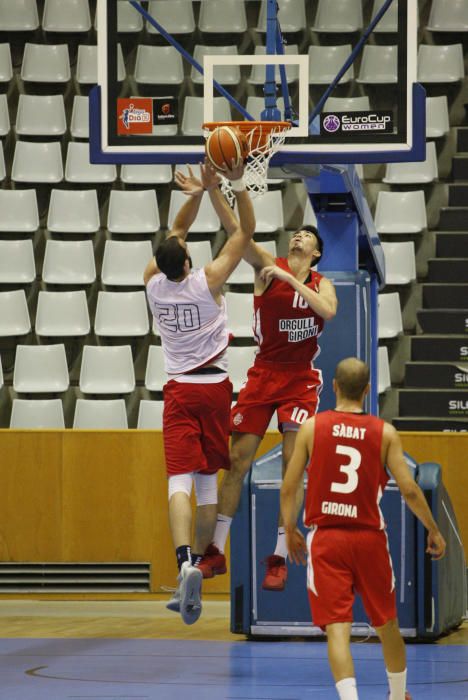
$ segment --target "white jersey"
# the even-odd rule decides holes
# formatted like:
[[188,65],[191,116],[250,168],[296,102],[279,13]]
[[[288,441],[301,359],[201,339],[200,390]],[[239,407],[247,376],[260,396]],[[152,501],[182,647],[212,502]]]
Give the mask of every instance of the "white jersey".
[[216,357],[216,366],[227,371],[227,357],[225,351],[229,342],[229,333],[227,327],[227,317],[225,297],[221,296],[221,305],[217,304],[209,290],[204,269],[195,269],[182,282],[169,281],[164,273],[159,273],[153,276],[147,284],[147,298],[161,338],[167,373],[173,378],[207,364]]

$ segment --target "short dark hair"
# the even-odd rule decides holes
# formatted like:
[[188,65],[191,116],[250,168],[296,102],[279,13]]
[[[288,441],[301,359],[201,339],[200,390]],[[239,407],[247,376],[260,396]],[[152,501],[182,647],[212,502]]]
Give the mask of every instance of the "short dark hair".
[[166,276],[170,280],[175,280],[183,276],[185,262],[188,258],[187,249],[182,246],[176,236],[171,236],[162,242],[158,247],[155,254],[156,262],[158,267]]
[[320,258],[315,258],[311,266],[311,267],[315,266],[323,255],[324,245],[323,240],[319,234],[317,228],[313,225],[304,225],[299,227],[295,233],[302,231],[306,231],[313,234],[316,238],[317,242],[317,247],[320,253]]
[[337,365],[335,373],[335,381],[340,391],[344,398],[355,401],[359,401],[362,397],[365,390],[369,382],[369,378],[370,374],[368,365],[357,358],[351,357],[343,360]]

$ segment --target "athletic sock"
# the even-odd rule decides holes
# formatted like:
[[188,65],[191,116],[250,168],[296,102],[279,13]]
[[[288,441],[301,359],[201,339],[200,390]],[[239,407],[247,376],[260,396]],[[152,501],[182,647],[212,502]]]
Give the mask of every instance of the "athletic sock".
[[286,559],[288,552],[286,544],[285,529],[284,527],[279,527],[278,530],[276,547],[274,553],[276,555]]
[[387,670],[387,675],[389,684],[390,692],[390,696],[389,700],[405,700],[407,669],[402,672],[396,673],[392,673]]
[[188,545],[183,545],[176,548],[176,553],[177,563],[179,571],[180,571],[182,564],[187,561],[190,563],[191,561],[191,547]]
[[202,554],[196,554],[192,552],[191,555],[191,562],[193,566],[197,566],[200,562],[203,556]]
[[222,554],[224,552],[226,542],[229,532],[232,521],[231,517],[219,514],[218,513],[216,526],[213,541],[214,544]]
[[358,697],[356,684],[356,680],[353,676],[349,678],[346,678],[336,683],[336,687],[340,700],[358,700]]

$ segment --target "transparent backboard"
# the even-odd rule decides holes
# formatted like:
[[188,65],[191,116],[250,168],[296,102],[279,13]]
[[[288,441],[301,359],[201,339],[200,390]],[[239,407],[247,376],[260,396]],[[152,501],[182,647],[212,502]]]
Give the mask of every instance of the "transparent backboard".
[[[174,5],[168,0],[141,3],[136,0],[97,0],[98,54],[98,87],[90,92],[90,134],[92,162],[164,163],[199,162],[204,156],[203,122],[265,117],[265,93],[275,100],[281,116],[292,122],[291,131],[271,164],[373,162],[424,159],[425,150],[425,92],[417,82],[417,48],[418,0],[306,0],[296,3],[278,2],[278,20],[283,42],[274,46],[275,55],[271,55],[271,34],[266,50],[267,1],[235,0],[232,17],[226,10],[225,27],[222,17],[206,16],[205,3],[183,0],[174,26]],[[386,6],[386,11],[368,33],[369,25]],[[346,66],[341,79],[332,87],[336,75]],[[190,59],[203,68],[203,74],[196,69]],[[346,67],[354,51],[357,57]]]

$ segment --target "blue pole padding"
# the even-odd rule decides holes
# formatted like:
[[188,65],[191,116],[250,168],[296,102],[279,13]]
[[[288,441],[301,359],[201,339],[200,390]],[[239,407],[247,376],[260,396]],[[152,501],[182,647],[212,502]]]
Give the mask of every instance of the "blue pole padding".
[[[184,58],[203,75],[204,71],[203,67],[161,26],[145,9],[134,0],[129,0],[130,4],[165,38],[171,45],[175,47]],[[235,100],[224,87],[213,79],[213,84],[217,91],[229,101],[242,115],[246,119],[254,122],[254,118],[246,110],[242,105]]]
[[[276,120],[280,118],[279,110],[277,109],[276,94],[275,65],[266,65],[265,70],[265,82],[264,89],[265,109],[261,115],[262,119],[269,120]],[[266,37],[266,55],[274,55],[276,52],[276,38],[277,16],[277,5],[276,0],[267,0]]]
[[[285,120],[292,121],[292,107],[290,99],[289,90],[287,81],[286,68],[283,64],[279,66],[281,82],[281,86],[284,102],[284,116]],[[276,50],[278,55],[285,55],[284,46],[279,21],[277,22],[276,43]]]
[[323,106],[333,90],[346,72],[353,63],[375,27],[383,16],[387,11],[394,0],[385,0],[385,2],[372,21],[367,29],[363,34],[361,38],[344,64],[337,74],[335,78],[320,98],[309,120],[309,127],[311,127],[313,121],[321,112]]

